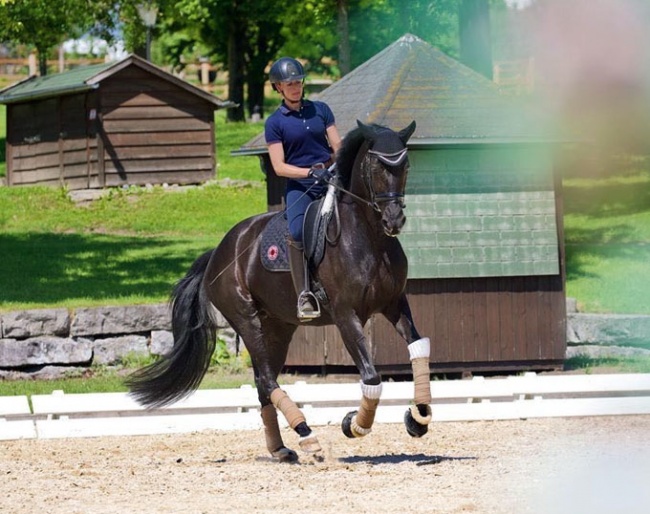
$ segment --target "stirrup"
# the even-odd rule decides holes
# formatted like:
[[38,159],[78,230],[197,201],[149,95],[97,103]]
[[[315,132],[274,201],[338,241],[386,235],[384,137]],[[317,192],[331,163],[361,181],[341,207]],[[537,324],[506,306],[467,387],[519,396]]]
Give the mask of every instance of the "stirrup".
[[[297,318],[303,321],[308,321],[320,317],[321,314],[320,305],[315,295],[311,291],[303,290],[298,297],[297,310]],[[307,306],[311,307],[315,304],[315,309],[309,309],[307,310],[303,307]]]

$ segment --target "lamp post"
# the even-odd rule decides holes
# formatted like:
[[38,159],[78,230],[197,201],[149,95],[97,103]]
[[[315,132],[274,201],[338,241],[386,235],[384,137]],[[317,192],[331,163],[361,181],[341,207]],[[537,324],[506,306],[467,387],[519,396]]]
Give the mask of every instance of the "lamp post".
[[137,6],[138,13],[146,28],[146,60],[151,62],[151,33],[152,29],[155,25],[158,11],[158,6],[151,1],[139,4]]

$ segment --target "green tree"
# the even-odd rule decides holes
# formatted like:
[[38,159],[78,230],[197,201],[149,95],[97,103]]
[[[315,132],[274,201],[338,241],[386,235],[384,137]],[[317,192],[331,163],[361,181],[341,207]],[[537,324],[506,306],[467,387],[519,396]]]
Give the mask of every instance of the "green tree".
[[374,55],[406,33],[411,33],[430,43],[453,56],[458,56],[458,18],[459,0],[352,0],[307,0],[289,5],[283,18],[283,32],[286,42],[281,49],[282,53],[307,59],[312,70],[322,71],[326,69],[335,75],[343,75]]
[[4,0],[0,5],[0,41],[10,41],[31,46],[36,49],[38,55],[39,71],[41,75],[47,75],[47,60],[49,52],[68,38],[78,37],[89,31],[93,31],[99,35],[109,35],[116,19],[112,15],[112,2],[105,0],[90,1],[84,0],[58,0],[54,2],[50,0]]
[[238,108],[228,109],[227,115],[228,121],[241,121],[245,119],[245,89],[249,113],[253,112],[254,108],[263,109],[264,99],[265,70],[269,62],[275,57],[283,39],[281,32],[281,22],[284,4],[275,0],[180,0],[175,7],[185,16],[183,24],[187,33],[196,35],[203,48],[209,48],[209,55],[205,55],[214,62],[222,62],[228,73],[228,99],[239,104]]
[[482,74],[491,80],[493,76],[490,23],[489,0],[461,0],[459,7],[459,29],[460,51],[460,60],[469,67]]

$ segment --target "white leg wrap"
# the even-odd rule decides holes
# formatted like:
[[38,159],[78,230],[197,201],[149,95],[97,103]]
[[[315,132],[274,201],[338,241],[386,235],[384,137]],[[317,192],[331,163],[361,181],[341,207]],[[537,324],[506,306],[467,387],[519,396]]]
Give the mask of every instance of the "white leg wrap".
[[430,340],[428,337],[424,337],[408,345],[409,355],[411,360],[418,358],[429,358],[430,354]]
[[375,385],[368,385],[361,382],[360,383],[363,396],[369,399],[380,399],[382,391],[382,383]]

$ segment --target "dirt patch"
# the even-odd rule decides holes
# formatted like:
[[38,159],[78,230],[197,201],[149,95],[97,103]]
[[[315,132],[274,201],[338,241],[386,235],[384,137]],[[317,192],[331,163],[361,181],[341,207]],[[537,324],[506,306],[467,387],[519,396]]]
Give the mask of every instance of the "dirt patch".
[[[170,513],[279,512],[368,513],[423,512],[450,513],[609,513],[613,512],[645,513],[650,501],[650,445],[646,442],[650,431],[650,416],[613,417],[435,424],[423,439],[410,439],[402,425],[378,425],[365,439],[349,440],[334,426],[316,429],[326,456],[320,463],[302,454],[300,464],[284,465],[272,462],[265,451],[262,431],[228,432],[205,432],[180,435],[51,440],[7,441],[0,445],[0,512],[15,513]],[[297,449],[296,435],[289,431],[283,433],[287,444]]]

